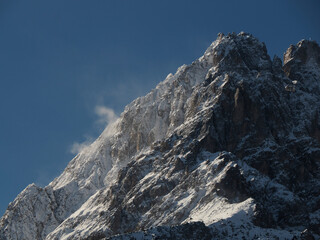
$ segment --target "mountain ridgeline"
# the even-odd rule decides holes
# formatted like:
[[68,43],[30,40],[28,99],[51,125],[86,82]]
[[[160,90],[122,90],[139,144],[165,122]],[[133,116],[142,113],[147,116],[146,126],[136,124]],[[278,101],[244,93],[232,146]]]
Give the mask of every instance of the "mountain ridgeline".
[[119,118],[105,129],[96,141],[81,152],[70,162],[62,174],[44,188],[31,184],[10,204],[0,222],[0,240],[39,239],[207,239],[315,239],[320,237],[320,46],[314,41],[302,40],[296,45],[291,45],[284,55],[283,63],[276,55],[271,61],[265,45],[252,35],[242,32],[238,34],[219,35],[202,56],[191,64],[181,66],[174,75],[170,74],[148,94],[135,100],[127,106]]

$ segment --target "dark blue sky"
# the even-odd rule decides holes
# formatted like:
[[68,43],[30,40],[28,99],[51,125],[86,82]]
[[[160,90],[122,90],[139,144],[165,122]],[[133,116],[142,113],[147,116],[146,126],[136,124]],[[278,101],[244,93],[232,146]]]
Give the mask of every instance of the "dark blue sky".
[[75,142],[81,142],[97,137],[102,128],[98,123],[99,117],[95,113],[95,106],[105,106],[120,114],[127,103],[149,91],[170,72],[175,72],[180,65],[189,63],[201,56],[220,31],[225,33],[245,31],[251,33],[266,43],[270,55],[277,54],[281,56],[288,46],[296,43],[303,38],[320,41],[320,2],[308,0],[300,1],[291,0],[283,1],[201,1],[154,1],[112,0],[108,1],[58,0],[53,1],[33,0],[26,1],[2,0],[0,4],[0,185],[0,215],[3,214],[9,202],[30,183],[34,182],[43,186],[47,184],[62,171],[74,155],[69,151]]

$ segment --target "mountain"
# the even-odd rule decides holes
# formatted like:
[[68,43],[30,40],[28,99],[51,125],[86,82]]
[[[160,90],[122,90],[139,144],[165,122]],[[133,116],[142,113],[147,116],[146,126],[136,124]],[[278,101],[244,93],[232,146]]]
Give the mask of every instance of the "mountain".
[[119,119],[108,125],[96,141],[77,155],[68,165],[62,174],[44,188],[31,184],[10,204],[0,222],[0,239],[185,239],[314,239],[320,237],[320,47],[316,42],[304,40],[286,50],[283,62],[277,57],[270,59],[265,44],[249,34],[242,32],[238,34],[219,35],[202,56],[191,64],[181,66],[174,75],[170,74],[147,95],[136,99],[126,107]]

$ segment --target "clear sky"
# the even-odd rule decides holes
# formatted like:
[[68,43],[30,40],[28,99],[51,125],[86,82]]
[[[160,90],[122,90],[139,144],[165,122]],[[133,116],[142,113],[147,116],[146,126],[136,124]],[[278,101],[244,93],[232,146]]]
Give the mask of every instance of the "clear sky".
[[103,127],[104,117],[113,110],[117,114],[121,113],[125,105],[137,97],[145,94],[170,73],[175,71],[181,64],[189,64],[201,55],[221,31],[225,33],[245,31],[251,33],[266,43],[270,55],[278,54],[281,58],[286,48],[302,39],[320,40],[320,1],[305,0],[301,1],[291,0],[245,1],[163,0],[159,1],[121,0],[57,0],[53,1],[35,0],[0,0],[0,183],[0,215],[3,214],[9,202],[30,183],[34,182],[43,187],[60,174],[74,155],[76,147],[97,137]]

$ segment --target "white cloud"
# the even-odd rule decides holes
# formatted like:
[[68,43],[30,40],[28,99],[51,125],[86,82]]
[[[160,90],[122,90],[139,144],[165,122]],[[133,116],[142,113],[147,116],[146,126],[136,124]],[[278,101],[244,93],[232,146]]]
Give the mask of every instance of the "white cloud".
[[[113,109],[100,105],[96,106],[94,111],[98,118],[96,122],[98,125],[99,130],[101,125],[106,128],[116,121],[118,117],[115,113]],[[86,140],[83,142],[74,142],[71,146],[69,151],[73,154],[77,154],[86,148],[93,143],[94,139],[93,137],[87,136],[86,135]]]

